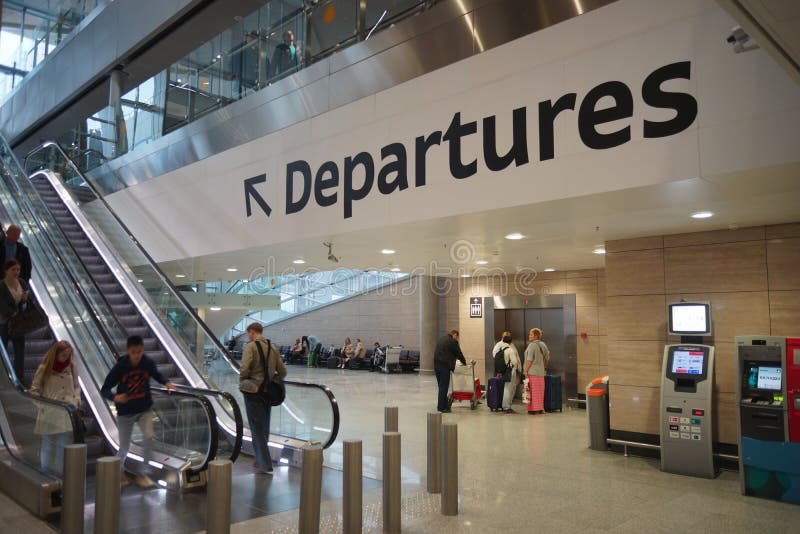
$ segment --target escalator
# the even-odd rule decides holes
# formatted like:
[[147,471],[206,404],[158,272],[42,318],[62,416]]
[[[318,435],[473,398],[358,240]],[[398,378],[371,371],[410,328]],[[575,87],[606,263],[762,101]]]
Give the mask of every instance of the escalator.
[[[0,138],[0,220],[7,224],[13,221],[21,227],[34,264],[34,269],[30,284],[32,293],[50,319],[50,326],[28,336],[26,366],[34,370],[52,340],[66,340],[75,348],[79,384],[81,388],[88,432],[98,436],[97,454],[113,454],[119,448],[115,409],[100,394],[100,387],[106,375],[121,352],[109,336],[104,320],[95,313],[83,285],[86,281],[75,277],[69,258],[59,254],[53,239],[54,222],[37,218],[24,188],[26,183],[30,185],[7,145]],[[147,467],[162,487],[182,489],[204,485],[208,461],[217,458],[235,459],[239,451],[242,429],[240,413],[234,432],[239,438],[230,440],[219,432],[216,406],[232,397],[219,392],[185,388],[177,392],[168,392],[160,388],[153,388],[153,419],[154,427],[153,458]],[[58,470],[48,472],[36,459],[38,438],[31,436],[30,428],[35,416],[30,414],[44,402],[38,398],[24,418],[16,414],[14,406],[18,398],[26,398],[20,381],[4,367],[0,373],[10,377],[8,381],[0,383],[0,431],[8,453],[21,450],[17,444],[13,449],[7,445],[28,441],[25,454],[17,454],[6,466],[16,472],[3,479],[15,484],[29,479],[59,478]],[[50,511],[36,502],[34,492],[18,493],[11,489],[6,492],[36,514],[51,513],[58,505],[58,498],[52,497]],[[139,472],[143,462],[142,436],[135,431],[125,468]],[[56,496],[61,487],[51,482],[52,494]],[[31,439],[19,439],[21,435]]]
[[[30,177],[29,202],[36,205],[42,219],[49,222],[49,229],[66,244],[63,253],[88,297],[93,310],[114,339],[124,340],[127,335],[138,334],[146,338],[146,352],[157,360],[160,369],[175,381],[194,387],[223,392],[243,404],[238,388],[238,363],[231,357],[173,284],[141,246],[103,198],[56,143],[45,143],[26,157],[26,169]],[[338,406],[331,391],[325,386],[286,380],[287,398],[282,406],[273,410],[270,442],[274,458],[284,463],[299,465],[301,448],[310,443],[329,447],[337,437],[339,421]],[[233,417],[231,411],[232,402],[216,405],[221,431],[231,433]],[[245,428],[243,450],[251,454],[249,431]]]

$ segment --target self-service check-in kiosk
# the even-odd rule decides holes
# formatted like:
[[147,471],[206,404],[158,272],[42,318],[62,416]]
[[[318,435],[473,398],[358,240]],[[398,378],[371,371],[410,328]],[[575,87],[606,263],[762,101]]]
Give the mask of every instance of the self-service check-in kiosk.
[[702,337],[711,335],[710,304],[681,302],[669,305],[669,331],[671,335],[681,335],[681,343],[665,346],[663,357],[660,414],[661,467],[663,471],[701,477],[714,478],[716,474],[712,448],[712,390],[714,362],[714,347],[702,344]]
[[742,494],[756,496],[800,504],[800,420],[800,345],[797,340],[773,336],[736,336],[738,371],[737,390],[739,418],[739,468]]

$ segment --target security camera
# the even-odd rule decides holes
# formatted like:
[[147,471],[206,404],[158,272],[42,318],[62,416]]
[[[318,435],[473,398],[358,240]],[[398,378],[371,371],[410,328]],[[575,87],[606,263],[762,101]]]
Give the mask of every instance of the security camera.
[[739,26],[735,26],[727,38],[726,41],[733,46],[735,52],[740,53],[756,49],[758,46],[746,32]]
[[333,263],[337,263],[341,260],[336,256],[334,255],[332,251],[333,243],[325,242],[322,244],[328,248],[328,252],[327,259]]

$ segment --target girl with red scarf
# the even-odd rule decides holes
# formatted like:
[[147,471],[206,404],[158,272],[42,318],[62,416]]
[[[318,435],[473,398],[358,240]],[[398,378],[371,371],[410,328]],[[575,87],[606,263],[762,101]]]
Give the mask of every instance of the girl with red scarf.
[[[79,407],[80,402],[80,391],[77,380],[77,374],[73,360],[73,349],[67,341],[59,341],[52,346],[45,355],[42,364],[37,368],[30,391],[31,394]],[[39,409],[33,433],[42,436],[40,459],[43,470],[61,477],[63,463],[63,447],[73,442],[72,425],[65,411],[42,404]]]

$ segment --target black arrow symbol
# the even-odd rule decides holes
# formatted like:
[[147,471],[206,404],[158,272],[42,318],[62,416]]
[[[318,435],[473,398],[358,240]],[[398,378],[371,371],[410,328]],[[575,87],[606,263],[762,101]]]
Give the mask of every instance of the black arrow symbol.
[[256,184],[264,183],[267,181],[266,174],[262,174],[245,180],[244,181],[244,185],[246,208],[246,216],[249,217],[252,215],[251,202],[251,197],[253,198],[268,218],[272,211],[269,205],[255,188]]

